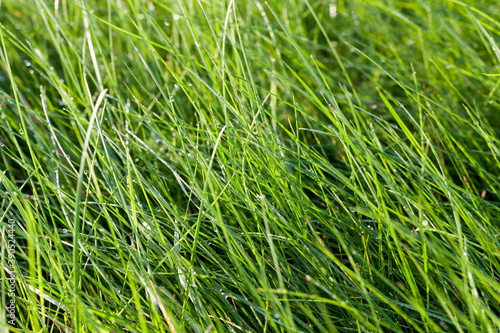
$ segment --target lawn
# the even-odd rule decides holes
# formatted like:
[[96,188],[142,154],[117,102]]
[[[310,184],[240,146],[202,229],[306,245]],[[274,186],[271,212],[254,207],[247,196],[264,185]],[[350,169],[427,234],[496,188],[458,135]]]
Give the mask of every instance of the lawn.
[[0,236],[1,287],[0,332],[435,332],[500,332],[500,3],[492,0],[19,0],[0,0]]

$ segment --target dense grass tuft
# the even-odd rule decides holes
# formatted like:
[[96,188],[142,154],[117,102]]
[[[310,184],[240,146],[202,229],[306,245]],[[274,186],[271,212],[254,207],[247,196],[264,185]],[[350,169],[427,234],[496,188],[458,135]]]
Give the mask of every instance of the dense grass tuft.
[[[2,280],[1,332],[429,332],[498,332],[500,328],[500,112],[500,50],[500,6],[497,1],[405,0],[178,1],[102,0],[0,0],[0,209]],[[15,325],[8,324],[9,279],[11,267],[15,272]],[[14,220],[15,261],[9,263],[9,228]]]

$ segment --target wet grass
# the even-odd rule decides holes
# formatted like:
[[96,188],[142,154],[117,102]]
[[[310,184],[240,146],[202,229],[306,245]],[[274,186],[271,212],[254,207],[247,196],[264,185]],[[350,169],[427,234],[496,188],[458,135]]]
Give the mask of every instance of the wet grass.
[[[374,0],[288,1],[135,1],[1,0],[0,5],[0,224],[2,228],[2,304],[10,304],[8,281],[12,267],[16,274],[16,325],[9,325],[5,305],[1,310],[0,328],[4,331],[95,332],[497,332],[500,328],[500,252],[499,239],[500,133],[499,62],[500,6],[494,1],[378,1]],[[9,228],[14,220],[15,258],[9,258]]]

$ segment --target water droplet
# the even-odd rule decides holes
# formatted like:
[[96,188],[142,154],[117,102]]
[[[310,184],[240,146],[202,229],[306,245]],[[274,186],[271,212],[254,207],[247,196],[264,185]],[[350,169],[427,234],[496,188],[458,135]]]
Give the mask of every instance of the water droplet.
[[337,8],[335,4],[335,2],[334,2],[330,4],[329,12],[330,16],[330,18],[335,18],[337,15]]
[[31,62],[28,60],[24,60],[25,65],[28,67],[32,66],[31,65]]

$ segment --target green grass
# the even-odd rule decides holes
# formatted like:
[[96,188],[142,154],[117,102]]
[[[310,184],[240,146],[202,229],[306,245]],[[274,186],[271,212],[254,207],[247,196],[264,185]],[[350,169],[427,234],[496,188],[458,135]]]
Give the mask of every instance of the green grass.
[[[0,332],[494,332],[500,332],[500,73],[500,5],[494,0],[459,1],[451,0],[293,0],[289,1],[99,0],[0,0],[0,209],[2,282]],[[9,219],[15,221],[16,324],[11,326],[6,315],[9,287],[8,238]]]

